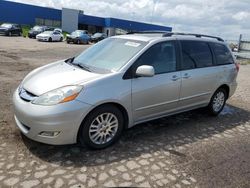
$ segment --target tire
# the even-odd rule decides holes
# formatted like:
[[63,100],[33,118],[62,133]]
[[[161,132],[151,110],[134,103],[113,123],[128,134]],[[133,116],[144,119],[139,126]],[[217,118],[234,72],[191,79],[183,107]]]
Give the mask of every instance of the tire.
[[[121,111],[116,107],[113,105],[106,105],[98,107],[94,110],[86,117],[81,126],[78,133],[78,139],[80,143],[83,147],[85,144],[88,148],[95,149],[103,149],[111,145],[117,141],[121,135],[124,125],[124,118]],[[110,122],[112,123],[107,123]]]
[[67,43],[69,44],[70,43],[67,39]]
[[61,43],[63,41],[63,37],[61,37],[60,40]]
[[49,41],[50,42],[52,42],[52,38],[50,36]]
[[217,89],[213,95],[207,108],[210,115],[217,116],[223,109],[225,105],[228,95],[225,89],[221,88],[220,88],[218,89]]
[[8,33],[8,36],[12,36],[12,34],[10,30]]

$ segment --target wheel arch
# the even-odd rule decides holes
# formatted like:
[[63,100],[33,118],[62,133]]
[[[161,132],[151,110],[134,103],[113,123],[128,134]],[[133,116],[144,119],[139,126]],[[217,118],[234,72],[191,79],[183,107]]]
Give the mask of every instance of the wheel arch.
[[220,87],[218,87],[216,91],[221,88],[222,88],[226,91],[227,97],[226,95],[226,99],[228,99],[230,93],[230,89],[229,85],[225,84],[221,85]]
[[124,106],[119,103],[115,102],[106,102],[101,104],[100,104],[96,106],[88,112],[86,116],[83,119],[80,126],[79,127],[77,133],[77,141],[79,141],[79,133],[82,127],[82,125],[90,113],[97,109],[98,108],[102,106],[108,105],[112,105],[119,109],[121,111],[124,118],[124,129],[127,129],[129,124],[129,117],[128,112]]

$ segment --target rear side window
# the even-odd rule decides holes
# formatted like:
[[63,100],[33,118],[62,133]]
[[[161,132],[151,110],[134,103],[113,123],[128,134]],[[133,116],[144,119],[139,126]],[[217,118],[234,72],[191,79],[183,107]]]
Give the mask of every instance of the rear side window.
[[213,43],[212,45],[214,52],[217,64],[218,65],[222,65],[235,63],[234,62],[233,58],[229,50],[225,45]]
[[182,63],[182,69],[186,70],[187,69],[199,68],[212,66],[213,64],[213,60],[211,51],[209,46],[206,42],[196,41],[181,41],[182,51],[183,62]]

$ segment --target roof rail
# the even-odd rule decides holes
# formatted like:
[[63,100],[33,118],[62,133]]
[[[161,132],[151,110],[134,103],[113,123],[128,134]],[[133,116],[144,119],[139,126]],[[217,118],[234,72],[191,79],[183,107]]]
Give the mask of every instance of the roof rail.
[[154,30],[147,30],[145,31],[134,31],[126,33],[127,34],[164,34],[168,31]]
[[169,37],[173,35],[179,35],[190,36],[194,36],[199,38],[203,37],[217,39],[219,41],[225,42],[224,41],[222,38],[208,35],[199,34],[189,33],[185,33],[171,32],[167,32],[163,34],[163,37]]

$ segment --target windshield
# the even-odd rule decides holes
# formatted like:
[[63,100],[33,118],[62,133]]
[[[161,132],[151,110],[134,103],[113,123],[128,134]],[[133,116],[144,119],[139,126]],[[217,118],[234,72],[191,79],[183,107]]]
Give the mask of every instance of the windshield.
[[101,37],[102,35],[102,33],[96,33],[92,36],[97,37]]
[[80,31],[75,31],[71,33],[71,35],[75,36],[79,36],[83,33]]
[[137,53],[144,47],[145,47],[147,43],[146,42],[126,39],[116,38],[108,38],[94,45],[83,52],[78,56],[74,59],[74,64],[79,64],[93,70],[101,70],[105,71],[113,72],[118,70],[124,65]]
[[52,34],[54,32],[52,31],[47,31],[43,32],[43,34]]
[[36,26],[32,28],[34,29],[32,30],[37,31],[41,31],[42,29],[43,28],[39,26]]
[[2,24],[1,27],[10,28],[13,26],[10,24]]

